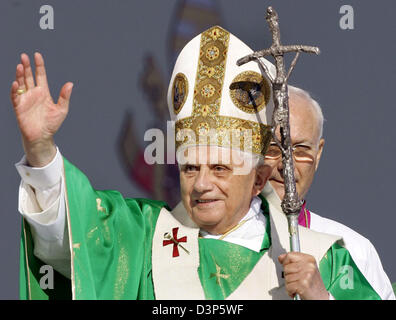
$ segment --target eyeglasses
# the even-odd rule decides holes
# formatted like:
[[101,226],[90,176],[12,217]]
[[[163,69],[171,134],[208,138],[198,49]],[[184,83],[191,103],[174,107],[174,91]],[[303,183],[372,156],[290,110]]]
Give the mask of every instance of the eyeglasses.
[[[314,161],[314,156],[310,153],[311,149],[309,146],[303,145],[294,145],[296,146],[292,146],[292,150],[295,161],[300,162],[313,163]],[[282,153],[280,149],[275,143],[271,143],[265,155],[265,159],[268,160],[278,160],[282,155]]]

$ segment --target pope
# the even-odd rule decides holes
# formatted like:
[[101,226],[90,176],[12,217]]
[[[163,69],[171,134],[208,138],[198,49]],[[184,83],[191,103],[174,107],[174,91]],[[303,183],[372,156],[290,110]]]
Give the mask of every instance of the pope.
[[[223,28],[215,26],[192,39],[180,53],[171,76],[168,94],[169,111],[175,124],[176,152],[180,170],[181,202],[172,209],[166,203],[147,199],[125,198],[116,190],[95,190],[85,175],[62,155],[54,140],[54,136],[67,116],[73,84],[69,82],[62,87],[57,103],[51,98],[42,54],[34,53],[35,77],[27,54],[22,54],[11,89],[11,98],[22,137],[25,156],[16,166],[22,180],[19,191],[19,210],[23,216],[21,251],[20,296],[24,299],[48,299],[57,298],[90,299],[290,299],[299,294],[302,299],[381,299],[356,266],[340,236],[317,232],[301,226],[299,231],[302,253],[290,252],[287,220],[281,209],[279,197],[267,181],[273,168],[264,162],[264,155],[270,143],[271,131],[268,122],[273,112],[273,96],[269,80],[255,61],[237,67],[236,60],[253,52],[247,45]],[[40,282],[42,264],[55,268],[54,289],[43,288]],[[270,72],[275,72],[273,64],[263,60]]]

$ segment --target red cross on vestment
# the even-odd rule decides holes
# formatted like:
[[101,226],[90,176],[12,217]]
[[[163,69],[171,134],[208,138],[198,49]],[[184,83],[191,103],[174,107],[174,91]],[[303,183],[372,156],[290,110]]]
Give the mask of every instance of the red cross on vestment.
[[180,242],[187,242],[187,236],[184,236],[179,239],[177,237],[178,227],[172,229],[172,236],[171,238],[169,234],[165,234],[168,235],[169,240],[163,240],[163,246],[166,246],[170,244],[173,244],[173,252],[172,257],[177,257],[179,256],[179,252],[178,247]]

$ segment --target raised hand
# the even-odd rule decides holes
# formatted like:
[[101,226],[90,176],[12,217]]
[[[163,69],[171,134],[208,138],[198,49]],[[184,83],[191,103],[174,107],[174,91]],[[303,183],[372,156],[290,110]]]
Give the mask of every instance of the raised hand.
[[60,127],[67,115],[73,84],[68,81],[62,88],[56,105],[51,96],[49,91],[43,57],[40,53],[34,53],[35,69],[35,80],[28,55],[23,53],[21,56],[21,63],[16,66],[16,78],[11,87],[11,99],[16,115],[17,120],[22,136],[23,144],[27,160],[30,166],[41,167],[47,165],[53,158],[56,154],[56,150],[53,137]]

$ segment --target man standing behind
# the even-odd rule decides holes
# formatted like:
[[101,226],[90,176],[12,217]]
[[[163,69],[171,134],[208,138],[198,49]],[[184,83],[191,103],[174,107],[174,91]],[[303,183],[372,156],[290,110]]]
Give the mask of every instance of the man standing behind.
[[[321,157],[325,141],[323,137],[323,114],[320,106],[306,91],[289,85],[289,98],[290,118],[291,138],[293,146],[296,186],[300,198],[304,199],[311,185]],[[396,299],[391,284],[384,271],[379,257],[374,247],[369,240],[341,223],[322,217],[308,210],[305,200],[299,218],[299,224],[315,231],[342,236],[346,247],[359,268],[371,285],[383,299]],[[275,143],[271,143],[265,158],[267,163],[274,167],[269,180],[281,200],[284,196],[283,169],[281,153]]]

